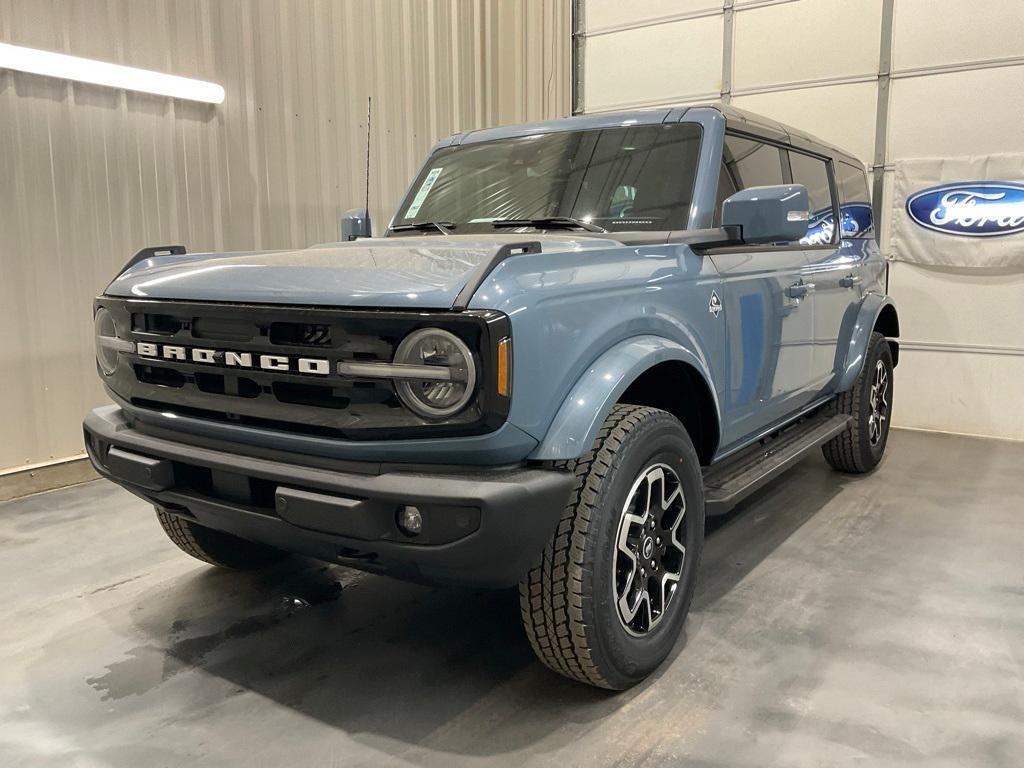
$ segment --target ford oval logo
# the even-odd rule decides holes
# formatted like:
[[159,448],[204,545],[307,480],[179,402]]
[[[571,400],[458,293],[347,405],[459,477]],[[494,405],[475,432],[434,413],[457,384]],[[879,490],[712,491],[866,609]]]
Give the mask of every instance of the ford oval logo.
[[991,237],[1011,234],[1024,231],[1024,184],[1009,182],[968,182],[938,186],[922,190],[907,199],[906,210],[913,221],[924,228],[948,234],[978,237]]

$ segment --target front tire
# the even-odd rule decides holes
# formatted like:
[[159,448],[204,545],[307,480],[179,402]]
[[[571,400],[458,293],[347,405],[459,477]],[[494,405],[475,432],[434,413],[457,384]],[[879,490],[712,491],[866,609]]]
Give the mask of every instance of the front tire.
[[220,531],[205,527],[185,518],[165,512],[157,507],[156,512],[159,523],[170,540],[181,550],[195,558],[218,567],[235,570],[254,570],[269,566],[287,557],[286,552]]
[[536,654],[546,666],[570,679],[618,691],[638,683],[656,669],[670,653],[680,633],[693,596],[703,542],[704,498],[699,460],[684,426],[667,412],[647,407],[617,404],[605,422],[591,451],[579,459],[562,465],[576,475],[575,488],[554,535],[539,560],[520,585],[520,605],[526,633]]
[[850,428],[823,445],[822,450],[826,461],[836,470],[860,475],[874,469],[882,459],[887,442],[891,418],[894,370],[891,350],[886,339],[881,333],[873,332],[869,341],[865,362],[852,388],[839,396],[831,407],[834,413],[853,416]]

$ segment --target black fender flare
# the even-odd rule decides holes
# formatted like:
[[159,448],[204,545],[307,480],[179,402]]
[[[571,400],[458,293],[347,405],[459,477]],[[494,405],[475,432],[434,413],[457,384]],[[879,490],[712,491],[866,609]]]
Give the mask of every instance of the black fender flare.
[[[836,392],[843,392],[851,388],[859,375],[865,359],[868,342],[883,312],[893,312],[896,319],[895,336],[890,332],[885,334],[893,346],[898,343],[892,340],[898,334],[898,317],[895,304],[891,298],[885,295],[871,292],[864,296],[857,311],[853,325],[848,337],[846,352],[841,358],[837,367]],[[898,345],[894,350],[894,364],[898,357]]]

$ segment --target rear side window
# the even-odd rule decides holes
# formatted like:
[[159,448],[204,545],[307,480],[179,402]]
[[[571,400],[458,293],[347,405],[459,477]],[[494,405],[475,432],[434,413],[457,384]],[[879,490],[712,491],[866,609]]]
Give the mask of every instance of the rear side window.
[[723,201],[736,192],[749,187],[760,186],[779,185],[784,183],[781,151],[778,147],[743,137],[727,134],[724,139],[722,167],[720,172],[714,225],[719,226],[721,219],[721,206]]
[[807,232],[800,242],[805,245],[818,245],[834,242],[834,215],[831,188],[826,162],[816,157],[791,150],[789,154],[793,183],[804,185],[808,191],[810,213]]
[[834,164],[834,168],[840,201],[840,210],[842,225],[842,238],[873,237],[873,217],[866,173],[863,168],[843,161],[839,161]]
[[810,210],[812,216],[825,214],[831,212],[832,206],[831,191],[828,176],[826,163],[821,159],[790,150],[789,154],[792,173],[793,183],[804,185],[808,189]]

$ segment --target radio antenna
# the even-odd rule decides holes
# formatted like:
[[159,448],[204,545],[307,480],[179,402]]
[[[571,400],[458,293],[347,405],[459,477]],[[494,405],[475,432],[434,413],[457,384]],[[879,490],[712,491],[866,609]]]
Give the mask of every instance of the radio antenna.
[[366,163],[365,190],[365,208],[368,215],[369,211],[370,187],[370,164],[371,140],[372,96],[368,96],[367,121]]

